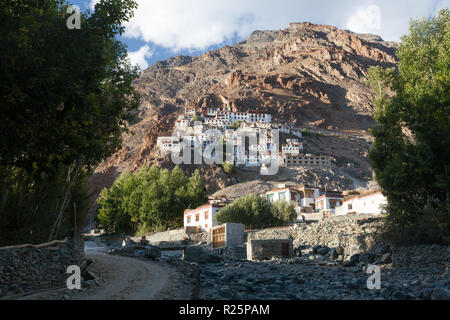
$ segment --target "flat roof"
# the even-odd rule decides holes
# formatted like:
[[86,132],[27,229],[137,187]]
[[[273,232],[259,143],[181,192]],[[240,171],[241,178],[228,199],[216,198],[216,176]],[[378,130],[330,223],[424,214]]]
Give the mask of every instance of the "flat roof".
[[357,198],[361,199],[376,195],[381,194],[382,194],[382,192],[378,190],[379,191],[375,191],[365,194],[361,195],[352,195],[344,198],[344,202],[348,202],[349,201]]
[[322,199],[329,198],[339,198],[341,199],[345,197],[343,195],[333,194],[329,195],[331,194],[326,194],[321,196],[320,196],[315,199],[315,201]]
[[220,208],[226,206],[226,204],[222,203],[218,203],[212,204],[208,203],[193,209],[186,209],[184,212],[184,214],[188,214],[197,211],[202,210],[208,208],[214,207],[215,208]]
[[293,188],[289,187],[285,187],[287,188],[281,188],[268,191],[265,192],[265,194],[275,193],[283,191],[290,191],[297,192],[297,190]]

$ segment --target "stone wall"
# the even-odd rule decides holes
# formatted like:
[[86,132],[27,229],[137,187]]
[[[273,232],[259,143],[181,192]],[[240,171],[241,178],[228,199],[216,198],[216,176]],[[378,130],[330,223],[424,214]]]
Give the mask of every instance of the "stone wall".
[[382,218],[368,215],[357,215],[353,216],[341,216],[328,218],[316,223],[306,224],[297,224],[291,227],[267,229],[248,233],[248,240],[271,239],[293,239],[294,250],[304,245],[311,246],[320,245],[332,248],[342,248],[345,256],[351,256],[357,253],[361,253],[369,250],[376,242],[377,228],[382,222]]
[[14,295],[46,289],[65,287],[67,278],[70,275],[66,273],[68,265],[80,265],[84,260],[84,249],[83,242],[76,242],[72,240],[64,240],[62,241],[54,241],[38,245],[25,245],[6,247],[0,248],[0,297]]
[[[209,233],[204,232],[200,233],[191,233],[189,229],[187,233],[184,228],[182,229],[170,230],[168,231],[155,233],[150,235],[146,235],[145,238],[153,245],[161,245],[166,242],[171,243],[178,243],[184,240],[190,240],[193,242],[202,242],[200,241],[208,242],[210,241],[210,237]],[[130,239],[138,243],[141,239],[140,237],[131,237]]]

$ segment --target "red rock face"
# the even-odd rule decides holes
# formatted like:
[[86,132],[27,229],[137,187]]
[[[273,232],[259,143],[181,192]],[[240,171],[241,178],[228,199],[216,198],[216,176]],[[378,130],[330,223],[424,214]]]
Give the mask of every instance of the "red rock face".
[[[98,167],[92,180],[94,189],[110,185],[117,175],[125,171],[135,171],[144,165],[155,163],[161,166],[170,166],[166,159],[160,156],[155,147],[157,136],[162,132],[167,132],[173,129],[176,117],[186,109],[199,109],[206,106],[222,107],[229,106],[235,111],[259,110],[272,114],[274,121],[304,126],[333,127],[342,132],[351,132],[364,135],[373,123],[373,94],[365,85],[365,76],[369,67],[379,65],[389,68],[396,65],[395,49],[397,44],[382,41],[379,37],[371,35],[359,35],[330,26],[296,22],[286,29],[277,31],[256,31],[245,41],[208,52],[197,57],[176,57],[157,63],[143,72],[134,85],[143,97],[137,122],[129,127],[134,134],[123,135],[124,148]],[[207,184],[211,192],[230,183],[226,176],[219,174],[221,168],[205,166],[201,168],[206,178],[217,181]],[[366,151],[347,155],[354,162],[367,163]],[[314,144],[326,151],[326,142],[319,142]],[[192,167],[185,167],[186,171],[190,171]]]

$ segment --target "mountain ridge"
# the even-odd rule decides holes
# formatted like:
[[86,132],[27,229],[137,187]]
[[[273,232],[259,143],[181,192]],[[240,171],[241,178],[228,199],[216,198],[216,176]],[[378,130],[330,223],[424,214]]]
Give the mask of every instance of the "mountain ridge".
[[[335,149],[335,165],[340,167],[348,162],[367,173],[371,170],[367,155],[371,140],[367,130],[374,125],[373,114],[373,93],[365,84],[365,76],[370,66],[395,67],[397,62],[395,54],[398,43],[383,41],[378,35],[358,34],[331,26],[306,23],[291,23],[287,29],[278,30],[254,31],[246,40],[207,52],[196,57],[186,56],[176,56],[156,63],[142,72],[134,85],[143,98],[137,116],[137,121],[129,126],[132,132],[123,135],[123,148],[99,165],[89,183],[97,193],[102,187],[109,187],[120,173],[127,171],[133,172],[145,165],[155,164],[169,168],[173,167],[169,158],[160,154],[156,147],[156,138],[163,132],[169,132],[173,129],[176,118],[186,109],[197,110],[205,106],[218,107],[228,106],[234,111],[256,110],[271,114],[275,121],[307,128],[331,130],[354,137],[354,141],[332,140],[325,137],[306,138],[305,149],[312,152]],[[221,167],[201,165],[199,168],[207,181],[208,191],[212,193],[229,185],[249,179],[225,174]],[[182,166],[189,174],[196,166]]]

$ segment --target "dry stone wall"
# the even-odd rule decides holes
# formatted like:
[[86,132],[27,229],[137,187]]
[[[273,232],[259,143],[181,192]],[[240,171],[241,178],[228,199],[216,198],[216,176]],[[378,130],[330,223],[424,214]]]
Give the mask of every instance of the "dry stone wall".
[[[148,241],[153,245],[163,246],[166,244],[168,245],[181,244],[182,241],[190,241],[195,243],[202,242],[210,242],[210,234],[206,232],[198,233],[189,233],[184,229],[177,229],[175,230],[170,230],[168,231],[155,233],[150,235],[146,235],[145,238]],[[130,239],[138,243],[141,239],[140,237],[131,237]]]
[[0,297],[9,296],[46,289],[57,288],[65,286],[67,278],[70,275],[66,273],[68,265],[76,265],[80,266],[84,259],[84,246],[82,241],[76,242],[72,240],[65,240],[63,241],[55,241],[38,245],[24,245],[0,248]]
[[376,244],[377,228],[382,222],[382,218],[368,215],[357,215],[355,216],[342,216],[325,219],[317,223],[305,224],[297,224],[291,227],[267,229],[249,233],[247,238],[253,240],[276,239],[284,239],[288,238],[293,239],[294,250],[302,246],[313,246],[317,245],[326,246],[332,248],[341,248],[345,256],[350,256],[367,251]]

